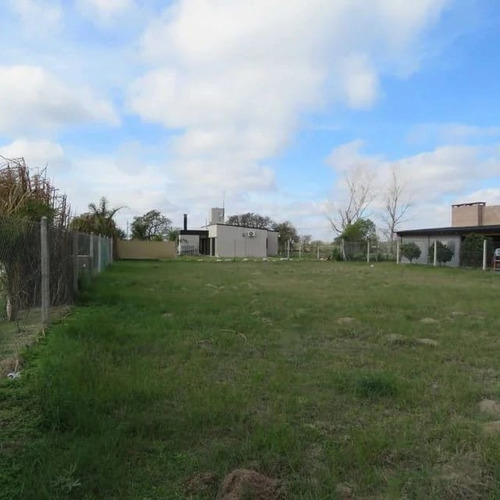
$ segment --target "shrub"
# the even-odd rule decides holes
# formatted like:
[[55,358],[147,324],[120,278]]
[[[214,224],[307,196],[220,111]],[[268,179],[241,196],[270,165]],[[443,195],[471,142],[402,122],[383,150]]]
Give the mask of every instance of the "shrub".
[[461,265],[465,266],[474,267],[481,267],[483,258],[483,245],[484,237],[478,234],[473,233],[466,236],[461,246],[460,255]]
[[[454,253],[453,249],[452,249],[445,244],[437,240],[437,261],[439,264],[443,264],[452,260]],[[429,262],[433,262],[434,256],[434,243],[429,246],[429,250],[428,257]]]
[[416,259],[420,258],[421,254],[421,250],[417,244],[413,242],[409,242],[402,245],[401,246],[401,251],[402,255],[412,263],[413,260]]

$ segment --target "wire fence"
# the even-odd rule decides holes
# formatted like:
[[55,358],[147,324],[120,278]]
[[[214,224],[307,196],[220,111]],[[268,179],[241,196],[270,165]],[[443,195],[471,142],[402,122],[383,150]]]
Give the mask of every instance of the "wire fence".
[[44,218],[40,223],[28,221],[17,217],[0,216],[0,371],[2,371],[1,360],[16,352],[25,344],[28,337],[40,331],[54,318],[59,317],[72,302],[86,280],[105,269],[113,260],[113,243],[109,238],[63,230],[50,226]]

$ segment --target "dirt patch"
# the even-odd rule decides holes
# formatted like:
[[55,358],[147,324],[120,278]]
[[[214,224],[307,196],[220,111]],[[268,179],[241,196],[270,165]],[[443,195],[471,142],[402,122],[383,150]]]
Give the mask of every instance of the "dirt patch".
[[215,493],[217,486],[217,475],[213,472],[201,472],[196,474],[187,481],[186,486],[186,493],[190,495],[195,495],[211,493],[211,492]]
[[400,345],[405,345],[409,346],[414,344],[416,342],[412,339],[410,339],[402,335],[398,334],[389,334],[385,336],[385,338],[387,343],[397,346]]
[[500,434],[500,421],[492,421],[494,422],[490,422],[483,424],[483,432],[488,435],[496,435]]
[[426,338],[419,338],[415,341],[419,343],[419,344],[433,347],[437,347],[439,344],[439,342],[435,340]]
[[490,415],[500,417],[500,403],[493,400],[485,399],[479,403],[479,408],[481,412],[486,413]]
[[419,321],[423,324],[427,324],[429,325],[434,324],[438,324],[439,322],[439,321],[435,319],[430,317],[425,317],[427,318],[423,318]]
[[351,323],[355,321],[355,318],[349,317],[341,317],[343,318],[339,318],[337,321],[338,324],[347,324]]
[[442,465],[439,476],[441,480],[446,483],[447,498],[478,498],[484,498],[484,494],[487,487],[488,478],[484,476],[484,472],[481,467],[481,461],[479,456],[471,452],[453,456],[447,463]]
[[268,477],[251,470],[243,469],[236,469],[225,477],[217,495],[217,500],[248,500],[252,499],[259,500],[276,500],[281,497],[279,481]]
[[353,490],[350,486],[342,484],[340,484],[336,486],[335,490],[340,500],[346,500],[354,498],[353,494]]

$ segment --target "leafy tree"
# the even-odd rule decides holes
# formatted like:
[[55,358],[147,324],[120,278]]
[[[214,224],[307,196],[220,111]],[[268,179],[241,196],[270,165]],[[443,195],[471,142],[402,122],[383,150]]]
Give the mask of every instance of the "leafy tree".
[[113,216],[123,207],[113,208],[109,208],[108,201],[105,197],[102,197],[97,205],[95,203],[91,203],[88,205],[89,211],[78,216],[73,219],[70,225],[70,229],[82,232],[98,234],[105,236],[111,237],[116,240],[120,238],[120,233]]
[[[453,249],[452,249],[445,244],[437,240],[437,261],[439,264],[443,264],[452,260],[454,253]],[[434,256],[434,244],[429,245],[429,251],[428,256],[429,262],[433,262]]]
[[261,214],[249,213],[234,215],[230,216],[227,220],[227,224],[238,226],[258,228],[259,229],[270,229],[274,223],[270,217],[259,215]]
[[371,243],[375,243],[377,240],[376,231],[376,227],[373,221],[369,219],[360,219],[347,225],[346,226],[338,239],[344,239],[345,241],[366,242],[370,241]]
[[172,221],[163,215],[157,210],[152,210],[141,216],[134,217],[131,228],[132,239],[155,241],[162,241],[167,239],[172,228]]
[[280,252],[284,252],[287,247],[289,239],[292,246],[299,241],[299,236],[296,229],[290,221],[286,221],[279,223],[273,223],[272,228],[275,232],[276,230],[279,234],[279,248]]
[[421,250],[419,246],[414,242],[407,242],[409,243],[402,244],[400,248],[401,252],[402,255],[411,262],[412,264],[413,260],[419,259],[421,255]]
[[178,239],[180,234],[180,229],[178,228],[174,228],[176,229],[171,229],[168,235],[168,241],[175,242],[177,242]]

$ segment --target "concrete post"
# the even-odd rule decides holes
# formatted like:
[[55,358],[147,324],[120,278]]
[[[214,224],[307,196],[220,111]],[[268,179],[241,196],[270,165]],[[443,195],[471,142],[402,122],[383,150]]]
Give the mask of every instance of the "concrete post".
[[483,244],[483,271],[486,271],[487,269],[487,241],[488,240],[484,239]]
[[97,272],[100,273],[102,272],[102,237],[99,233],[99,235],[97,235],[97,241],[98,245],[97,252],[98,253],[97,258]]
[[437,240],[435,240],[434,245],[434,254],[433,265],[436,266],[437,266]]
[[290,238],[287,243],[287,259],[290,259]]
[[89,268],[90,276],[92,276],[95,274],[94,265],[94,236],[93,232],[90,233],[89,242],[90,247],[89,250],[89,262],[90,270]]
[[370,263],[370,243],[371,242],[367,241],[367,263]]
[[397,243],[396,254],[397,264],[400,264],[401,260],[401,242],[399,238],[397,239]]
[[110,263],[112,264],[114,261],[114,253],[113,255],[114,249],[114,241],[112,237],[110,237]]
[[75,232],[73,232],[73,289],[75,293],[75,295],[78,291],[78,275],[79,271],[78,266],[78,234],[75,230]]
[[46,327],[49,323],[50,296],[49,275],[49,249],[48,240],[47,217],[42,217],[41,222],[41,309],[42,325]]

